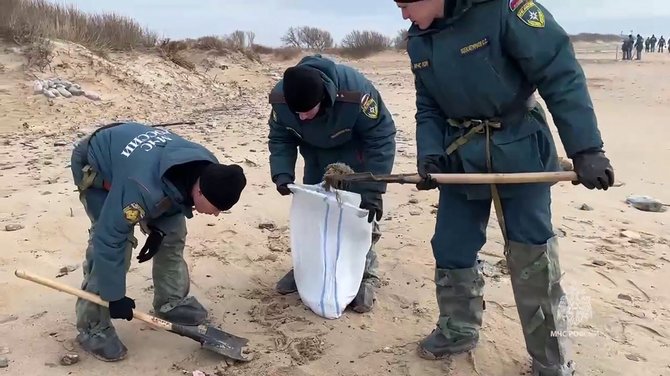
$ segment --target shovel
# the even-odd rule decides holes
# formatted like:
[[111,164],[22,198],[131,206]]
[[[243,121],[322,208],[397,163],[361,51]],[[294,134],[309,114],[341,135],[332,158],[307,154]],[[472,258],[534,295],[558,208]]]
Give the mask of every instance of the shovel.
[[[161,329],[186,337],[190,338],[198,342],[206,349],[233,359],[246,362],[253,359],[252,355],[243,353],[244,348],[247,344],[248,340],[206,325],[194,326],[185,326],[171,323],[142,312],[134,310],[133,317],[138,319],[157,329]],[[16,270],[15,275],[20,278],[34,282],[81,298],[102,306],[108,307],[108,302],[104,301],[97,295],[39,276],[33,274],[22,270]]]
[[[561,171],[557,172],[506,173],[449,173],[429,174],[430,178],[435,182],[439,184],[509,184],[532,183],[549,183],[563,181],[577,181],[577,174],[573,171]],[[419,174],[403,174],[377,175],[367,172],[362,173],[334,174],[326,176],[327,183],[335,187],[339,187],[348,183],[359,182],[380,182],[406,184],[416,184],[423,180]]]

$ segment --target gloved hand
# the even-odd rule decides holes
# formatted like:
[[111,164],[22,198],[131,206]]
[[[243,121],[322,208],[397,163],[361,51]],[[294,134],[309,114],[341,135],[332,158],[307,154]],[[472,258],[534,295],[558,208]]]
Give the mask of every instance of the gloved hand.
[[166,234],[157,228],[149,225],[150,232],[145,243],[138,256],[137,255],[137,260],[142,263],[151,259],[158,251],[165,235]]
[[614,184],[614,172],[609,160],[602,151],[591,151],[580,153],[573,157],[574,169],[578,177],[578,181],[573,181],[573,185],[583,184],[587,189],[599,189],[606,190]]
[[120,300],[109,302],[109,307],[110,317],[114,319],[125,319],[130,322],[133,318],[133,309],[135,308],[135,304],[134,300],[126,296]]
[[276,190],[283,196],[286,196],[292,194],[291,190],[287,187],[288,184],[292,184],[293,183],[293,179],[289,175],[285,174],[282,174],[278,175],[275,181],[276,186]]
[[383,213],[383,204],[382,197],[381,193],[366,193],[361,195],[362,199],[360,206],[361,209],[369,210],[368,223],[372,223],[373,219],[375,216],[377,221],[381,220]]
[[422,190],[429,190],[437,188],[438,184],[428,178],[428,174],[436,173],[440,173],[441,171],[440,163],[442,156],[438,155],[429,155],[420,160],[418,164],[418,173],[424,180],[421,182],[416,184],[416,188],[421,191]]

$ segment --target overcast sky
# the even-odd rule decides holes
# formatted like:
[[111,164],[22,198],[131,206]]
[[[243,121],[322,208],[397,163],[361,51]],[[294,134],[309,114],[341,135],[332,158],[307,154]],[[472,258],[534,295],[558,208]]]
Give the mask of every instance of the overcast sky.
[[[224,35],[236,30],[250,30],[256,33],[256,43],[272,46],[281,45],[280,38],[290,26],[313,26],[330,31],[337,43],[351,30],[375,30],[394,37],[399,29],[408,28],[408,22],[403,20],[393,0],[48,0],[54,2],[74,5],[84,12],[111,12],[130,17],[164,37],[176,39],[209,35]],[[632,32],[643,34],[670,35],[670,0],[648,0],[641,4],[628,0],[537,0],[549,9],[569,33],[592,32],[615,34]]]

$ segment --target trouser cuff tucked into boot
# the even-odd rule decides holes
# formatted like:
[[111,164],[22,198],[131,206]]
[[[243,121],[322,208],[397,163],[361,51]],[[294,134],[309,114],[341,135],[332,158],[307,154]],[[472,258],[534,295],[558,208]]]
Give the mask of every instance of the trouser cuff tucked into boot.
[[419,343],[419,356],[428,359],[441,359],[450,355],[469,351],[477,345],[479,338],[479,331],[481,327],[484,303],[483,298],[484,280],[480,268],[476,266],[471,268],[450,270],[446,269],[436,269],[435,273],[436,293],[440,316],[435,330]]
[[125,358],[127,354],[127,349],[118,337],[114,328],[113,327],[109,327],[102,331],[95,332],[81,331],[76,338],[82,349],[101,361],[112,362],[119,361]]
[[553,237],[545,244],[541,245],[523,244],[515,242],[510,242],[507,254],[507,261],[514,295],[527,349],[533,361],[533,376],[564,376],[573,374],[572,363],[567,360],[568,338],[551,333],[555,330],[559,333],[567,331],[566,313],[561,311],[561,301],[565,295],[560,283],[561,271],[558,256],[558,247],[557,238]]
[[195,297],[190,296],[173,305],[169,303],[157,310],[156,315],[163,320],[169,321],[175,324],[189,326],[196,326],[205,323],[208,315],[207,311],[198,301]]

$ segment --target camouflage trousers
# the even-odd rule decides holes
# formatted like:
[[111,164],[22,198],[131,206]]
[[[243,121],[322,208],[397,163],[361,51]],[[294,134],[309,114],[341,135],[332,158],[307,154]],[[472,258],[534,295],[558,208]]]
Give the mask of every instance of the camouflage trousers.
[[[153,302],[154,311],[158,314],[166,313],[178,306],[185,305],[190,305],[193,298],[188,296],[190,288],[190,279],[187,265],[183,257],[184,246],[187,230],[184,215],[165,216],[151,222],[166,233],[159,250],[152,259],[152,273],[154,297]],[[93,244],[92,240],[95,233],[96,223],[107,195],[107,191],[95,188],[90,188],[81,193],[80,199],[91,222],[85,260],[83,264],[83,276],[82,289],[95,294],[99,293],[96,275],[104,271],[96,269]],[[108,335],[107,331],[113,329],[108,308],[100,306],[79,298],[76,305],[77,329],[90,335]],[[130,268],[132,249],[137,246],[137,240],[131,231],[125,250],[125,265],[126,271]]]

